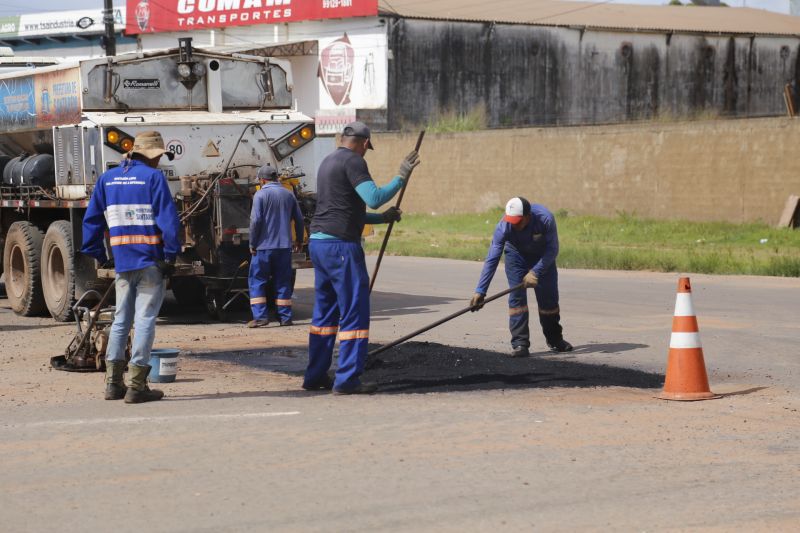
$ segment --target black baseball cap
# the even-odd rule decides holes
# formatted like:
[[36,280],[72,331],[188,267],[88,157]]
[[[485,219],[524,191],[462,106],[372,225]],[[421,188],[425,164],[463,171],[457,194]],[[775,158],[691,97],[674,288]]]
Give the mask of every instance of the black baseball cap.
[[368,126],[362,122],[356,121],[345,126],[342,135],[349,137],[360,137],[369,140],[367,147],[370,149],[374,149],[370,139],[371,137],[370,130]]

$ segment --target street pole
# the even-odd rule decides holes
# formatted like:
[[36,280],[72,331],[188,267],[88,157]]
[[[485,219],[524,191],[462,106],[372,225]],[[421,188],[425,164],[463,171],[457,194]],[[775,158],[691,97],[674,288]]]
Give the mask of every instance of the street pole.
[[116,56],[116,47],[114,23],[113,10],[113,0],[104,0],[103,20],[105,29],[104,39],[105,50],[106,56]]

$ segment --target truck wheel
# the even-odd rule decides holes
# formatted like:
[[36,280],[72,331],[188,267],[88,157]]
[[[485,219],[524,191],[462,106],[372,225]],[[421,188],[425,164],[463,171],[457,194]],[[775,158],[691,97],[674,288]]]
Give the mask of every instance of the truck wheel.
[[30,222],[19,221],[12,224],[9,229],[4,247],[3,262],[5,269],[6,292],[13,311],[18,315],[27,316],[33,316],[42,313],[45,309],[40,276],[40,267],[43,236],[41,231]]
[[173,277],[170,282],[170,287],[179,306],[183,307],[192,308],[199,307],[204,305],[204,299],[205,289],[201,281],[196,278],[184,277]]
[[48,311],[55,320],[60,322],[69,321],[72,317],[72,306],[75,301],[75,276],[74,247],[70,222],[61,220],[52,223],[47,230],[42,248],[41,261],[41,275],[44,298]]

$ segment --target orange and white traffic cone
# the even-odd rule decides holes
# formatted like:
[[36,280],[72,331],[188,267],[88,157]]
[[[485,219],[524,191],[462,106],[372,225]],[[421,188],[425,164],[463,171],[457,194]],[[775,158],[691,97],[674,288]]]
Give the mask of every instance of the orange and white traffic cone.
[[712,399],[721,397],[710,391],[699,333],[698,325],[692,302],[690,281],[688,277],[679,278],[677,293],[664,389],[658,398],[669,400],[691,401]]

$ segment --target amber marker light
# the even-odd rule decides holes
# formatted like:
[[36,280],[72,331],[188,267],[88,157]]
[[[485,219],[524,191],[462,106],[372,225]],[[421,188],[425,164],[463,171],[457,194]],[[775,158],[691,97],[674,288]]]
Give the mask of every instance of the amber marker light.
[[126,152],[129,152],[133,147],[133,140],[126,138],[121,141],[120,145],[122,149]]
[[270,147],[278,160],[282,160],[290,155],[295,151],[310,143],[316,136],[315,128],[313,124],[302,124],[297,127],[276,140],[270,143]]
[[111,143],[116,144],[118,143],[120,137],[118,132],[112,130],[107,133],[107,141]]

